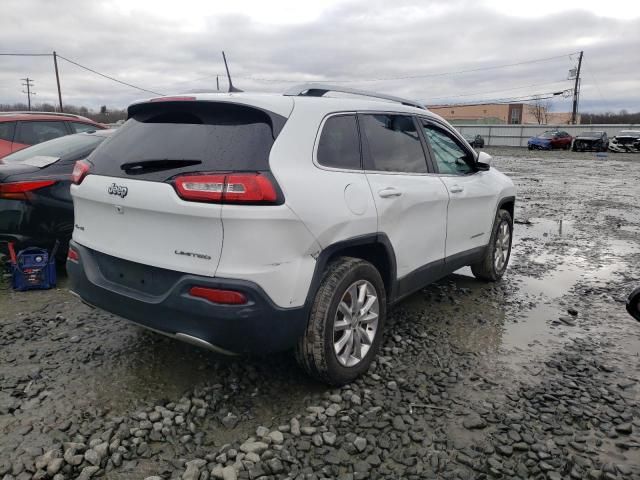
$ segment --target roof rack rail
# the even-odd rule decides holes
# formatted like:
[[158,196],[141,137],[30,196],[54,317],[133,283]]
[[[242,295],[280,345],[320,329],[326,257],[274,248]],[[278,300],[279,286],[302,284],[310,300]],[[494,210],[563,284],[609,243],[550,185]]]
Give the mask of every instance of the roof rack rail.
[[79,118],[86,118],[79,115],[75,114],[60,112],[56,112],[34,111],[7,111],[3,112],[0,112],[0,115],[6,115],[25,114],[42,115],[63,116]]
[[307,83],[291,87],[284,92],[284,96],[309,96],[320,97],[329,92],[336,92],[364,96],[397,102],[404,105],[427,110],[426,106],[416,101],[394,96],[377,93],[368,91],[349,88],[340,86],[317,83]]

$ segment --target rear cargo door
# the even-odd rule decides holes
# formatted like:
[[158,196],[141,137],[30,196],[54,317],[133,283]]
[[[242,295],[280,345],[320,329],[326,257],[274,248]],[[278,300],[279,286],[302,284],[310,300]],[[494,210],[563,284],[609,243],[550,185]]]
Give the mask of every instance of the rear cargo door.
[[272,119],[268,113],[251,107],[214,102],[195,102],[163,102],[138,105],[130,115],[130,119],[89,157],[90,171],[81,184],[72,186],[75,215],[74,240],[84,246],[123,259],[171,270],[209,276],[215,276],[223,245],[222,204],[202,201],[186,201],[178,195],[172,181],[179,175],[206,172],[259,171],[268,169],[268,157],[274,138]]

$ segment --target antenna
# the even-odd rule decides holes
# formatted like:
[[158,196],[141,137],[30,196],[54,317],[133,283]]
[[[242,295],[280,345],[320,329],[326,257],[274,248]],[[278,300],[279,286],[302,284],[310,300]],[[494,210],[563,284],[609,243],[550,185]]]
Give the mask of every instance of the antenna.
[[242,92],[244,91],[235,87],[234,87],[232,82],[226,58],[225,53],[226,52],[222,51],[222,54],[228,79],[229,85],[228,93],[229,92]]

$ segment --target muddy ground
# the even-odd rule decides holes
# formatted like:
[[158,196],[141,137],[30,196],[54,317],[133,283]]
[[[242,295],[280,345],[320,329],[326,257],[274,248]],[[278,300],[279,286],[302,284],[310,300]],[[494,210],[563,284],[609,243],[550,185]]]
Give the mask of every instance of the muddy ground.
[[65,290],[64,277],[57,290],[23,293],[10,292],[5,281],[0,292],[0,476],[2,480],[40,478],[176,479],[293,478],[299,479],[430,478],[640,479],[640,325],[624,312],[624,298],[640,281],[640,156],[539,152],[511,149],[488,149],[495,157],[494,165],[512,177],[518,188],[514,250],[505,279],[496,284],[479,283],[464,269],[417,293],[391,310],[382,352],[366,377],[347,387],[332,390],[305,377],[288,353],[262,358],[225,358],[142,330],[118,318],[87,308]]

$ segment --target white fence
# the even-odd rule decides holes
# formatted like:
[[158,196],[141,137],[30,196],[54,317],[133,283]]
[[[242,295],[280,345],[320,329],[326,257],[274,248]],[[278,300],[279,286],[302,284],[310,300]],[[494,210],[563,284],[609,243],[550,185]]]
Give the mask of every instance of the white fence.
[[630,124],[594,124],[572,125],[512,125],[508,124],[486,125],[470,124],[466,125],[462,124],[458,124],[453,126],[462,134],[474,135],[479,134],[484,138],[486,146],[503,146],[526,147],[528,139],[545,131],[557,129],[565,131],[574,136],[586,131],[605,131],[610,138],[614,136],[622,130],[640,130],[640,125]]

